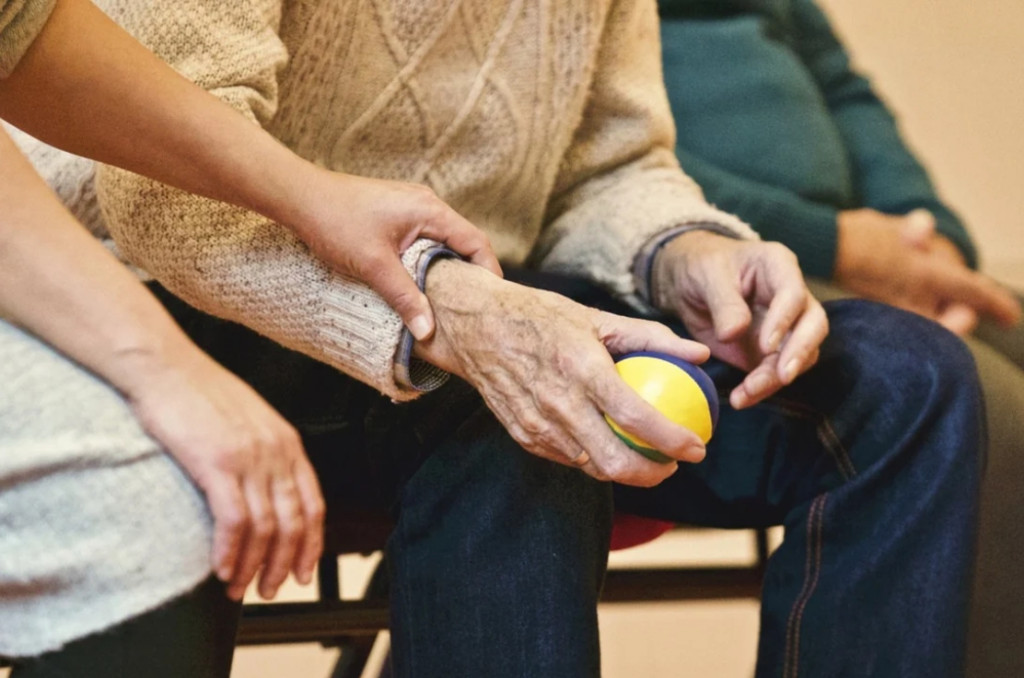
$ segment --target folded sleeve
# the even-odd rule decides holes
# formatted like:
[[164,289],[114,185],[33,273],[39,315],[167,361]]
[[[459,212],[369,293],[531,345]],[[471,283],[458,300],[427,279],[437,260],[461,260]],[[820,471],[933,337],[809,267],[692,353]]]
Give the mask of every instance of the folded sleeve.
[[56,0],[0,0],[0,78],[6,78],[11,74],[31,44],[42,30],[56,3]]

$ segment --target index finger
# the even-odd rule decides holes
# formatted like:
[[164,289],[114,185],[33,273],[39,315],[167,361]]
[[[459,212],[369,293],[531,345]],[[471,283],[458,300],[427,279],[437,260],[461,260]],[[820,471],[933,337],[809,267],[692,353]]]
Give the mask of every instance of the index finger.
[[294,573],[300,583],[307,584],[311,581],[314,568],[323,551],[324,537],[325,503],[315,473],[304,455],[296,461],[294,477],[299,494],[305,521],[305,532],[296,560]]
[[614,355],[635,351],[654,351],[668,354],[693,363],[704,363],[710,356],[710,350],[706,345],[681,337],[664,324],[652,321],[625,317],[602,311],[597,314],[596,323],[599,337],[609,352]]
[[964,303],[972,307],[981,314],[989,316],[1004,326],[1011,326],[1020,321],[1022,310],[1016,298],[992,280],[983,275],[967,269],[945,271],[941,273],[932,269],[930,278],[935,289],[946,298]]
[[473,263],[486,268],[496,275],[503,276],[501,266],[492,248],[488,237],[484,232],[463,217],[448,205],[444,205],[439,214],[428,222],[421,231],[422,235],[444,243],[456,252],[467,258]]
[[813,365],[819,350],[828,333],[829,327],[827,315],[819,302],[808,294],[805,304],[805,309],[797,321],[793,330],[783,343],[779,357],[779,376],[784,384],[790,384],[795,378]]
[[212,562],[215,574],[222,581],[229,583],[238,564],[241,552],[245,529],[249,519],[248,508],[237,480],[232,477],[228,477],[203,487],[214,522],[212,545]]

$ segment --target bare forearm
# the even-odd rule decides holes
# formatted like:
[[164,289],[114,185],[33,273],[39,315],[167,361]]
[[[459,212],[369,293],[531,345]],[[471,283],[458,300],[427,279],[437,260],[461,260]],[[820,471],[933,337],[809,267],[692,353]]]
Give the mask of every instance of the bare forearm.
[[133,391],[140,365],[158,363],[194,349],[162,308],[142,285],[71,217],[5,134],[0,133],[0,204],[5,205],[0,217],[0,315],[32,332],[127,393]]
[[301,221],[293,212],[304,204],[302,197],[317,169],[294,155],[255,124],[242,118],[237,111],[186,80],[128,35],[87,0],[60,0],[42,32],[9,78],[0,81],[0,116],[40,139],[65,150],[137,172],[182,189],[249,208],[288,225]]

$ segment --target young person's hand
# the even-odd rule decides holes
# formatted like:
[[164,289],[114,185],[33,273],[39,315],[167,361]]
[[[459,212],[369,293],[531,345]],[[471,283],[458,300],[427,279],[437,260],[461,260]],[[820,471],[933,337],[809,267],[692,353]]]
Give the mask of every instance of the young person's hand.
[[807,370],[817,361],[820,346],[828,331],[828,322],[824,310],[807,289],[794,254],[778,243],[732,239],[706,231],[691,231],[676,237],[659,252],[655,260],[652,293],[654,304],[663,311],[677,314],[694,337],[708,345],[717,358],[749,372],[743,382],[733,390],[729,401],[737,409],[750,406],[773,394]]
[[319,484],[296,431],[248,386],[187,342],[174,356],[126,355],[123,374],[132,374],[131,379],[119,379],[126,396],[144,428],[168,451],[204,493],[214,519],[212,563],[216,576],[228,584],[228,595],[238,601],[259,571],[258,594],[271,599],[291,571],[300,583],[308,584],[323,548],[324,503]]
[[400,261],[401,254],[418,238],[428,238],[441,242],[470,261],[500,276],[501,268],[486,235],[445,203],[429,188],[423,185],[342,174],[316,168],[310,177],[303,195],[286,210],[273,215],[292,229],[310,248],[313,253],[337,272],[365,283],[380,295],[399,315],[417,340],[429,339],[434,330],[434,319],[430,304]]

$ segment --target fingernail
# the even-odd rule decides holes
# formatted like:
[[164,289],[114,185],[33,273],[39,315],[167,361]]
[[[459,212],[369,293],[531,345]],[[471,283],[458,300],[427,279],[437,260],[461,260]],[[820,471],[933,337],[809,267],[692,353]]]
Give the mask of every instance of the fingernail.
[[687,461],[694,463],[702,461],[706,456],[706,449],[704,445],[698,444],[688,446],[687,453]]
[[771,353],[776,351],[781,340],[782,334],[780,331],[774,331],[770,336],[767,342],[767,352]]
[[310,584],[312,580],[312,570],[306,570],[301,572],[297,575],[297,579],[299,583],[305,586]]
[[409,324],[409,328],[411,332],[416,339],[421,341],[427,339],[431,332],[431,325],[427,318],[423,315],[418,315],[411,320]]
[[783,376],[784,380],[787,384],[792,382],[797,377],[800,367],[800,363],[799,359],[793,359],[784,367]]

